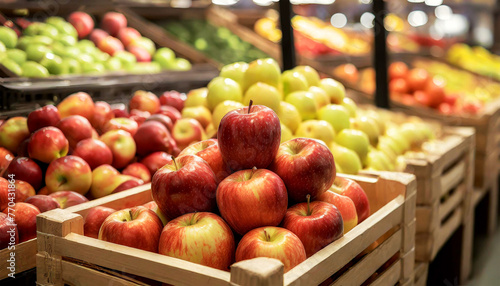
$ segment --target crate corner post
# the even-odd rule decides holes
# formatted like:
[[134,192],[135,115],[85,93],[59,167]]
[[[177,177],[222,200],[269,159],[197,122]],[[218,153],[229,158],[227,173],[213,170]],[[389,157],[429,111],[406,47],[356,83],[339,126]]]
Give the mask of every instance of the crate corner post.
[[268,258],[261,257],[242,261],[236,263],[231,266],[231,283],[243,286],[267,286],[284,285],[284,265],[279,260]]

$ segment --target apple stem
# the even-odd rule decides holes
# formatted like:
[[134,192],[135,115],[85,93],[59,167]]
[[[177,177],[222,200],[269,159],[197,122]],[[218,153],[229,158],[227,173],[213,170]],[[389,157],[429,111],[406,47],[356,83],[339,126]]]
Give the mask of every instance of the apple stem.
[[266,239],[266,241],[270,241],[270,235],[266,232],[268,231],[264,230],[264,234]]
[[251,173],[250,178],[252,178],[254,174],[257,170],[257,167],[254,166],[252,169]]
[[194,212],[190,220],[190,223],[188,224],[193,225],[194,220],[196,213],[197,212]]
[[248,110],[248,115],[251,111],[251,108],[253,104],[253,100],[250,100]]
[[132,210],[129,210],[130,218],[130,220],[133,220],[133,215]]
[[179,169],[174,156],[171,156],[172,159],[176,168],[176,170],[180,170]]
[[307,194],[306,198],[307,202],[307,216],[310,216],[311,215],[310,204],[310,194]]

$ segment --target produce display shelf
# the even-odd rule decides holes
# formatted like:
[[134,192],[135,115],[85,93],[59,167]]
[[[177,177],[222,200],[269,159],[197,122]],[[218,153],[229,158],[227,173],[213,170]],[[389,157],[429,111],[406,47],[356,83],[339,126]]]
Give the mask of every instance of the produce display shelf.
[[[89,209],[96,206],[105,206],[119,208],[123,208],[130,207],[135,204],[135,201],[143,200],[146,199],[142,197],[145,193],[125,191],[112,196],[109,196],[94,200],[87,203],[74,206],[63,210],[59,209],[58,210],[66,214],[71,214],[86,215]],[[40,249],[40,242],[37,237],[28,241],[15,245],[16,269],[16,274],[36,267],[36,263],[37,249]],[[11,251],[7,248],[0,250],[0,259],[2,259],[3,263],[7,263],[7,261],[10,256]],[[10,272],[5,266],[0,269],[0,280],[7,278]],[[145,185],[139,188],[150,188],[150,184]],[[122,198],[127,196],[127,200],[118,200]],[[37,219],[37,225],[39,224],[38,217]],[[149,201],[152,201],[151,197],[149,197]]]
[[[157,7],[157,9],[142,9],[135,7],[118,7],[117,10],[126,16],[130,26],[139,30],[145,36],[151,39],[162,46],[172,49],[175,53],[184,57],[194,63],[208,63],[219,69],[225,65],[208,57],[188,44],[180,41],[173,35],[161,27],[151,21],[165,18],[165,13],[172,13],[172,10],[168,8]],[[213,26],[224,27],[228,29],[242,40],[251,44],[271,57],[279,61],[281,60],[281,52],[280,47],[260,37],[252,30],[239,24],[236,16],[227,10],[213,6],[202,10],[178,9],[174,15],[176,18],[182,17],[204,19],[208,20]]]
[[[412,285],[414,277],[414,238],[411,229],[415,221],[416,183],[414,176],[409,174],[380,172],[371,177],[349,176],[360,184],[368,195],[372,212],[371,216],[342,237],[318,252],[288,272],[283,275],[283,265],[279,261],[266,258],[258,258],[233,264],[230,272],[223,271],[162,255],[110,243],[83,236],[83,219],[87,213],[83,210],[77,213],[65,210],[52,210],[37,217],[38,244],[37,265],[37,285],[88,284],[98,285],[112,282],[121,285],[137,285],[143,281],[167,283],[178,285],[317,285],[323,282],[329,285],[353,285],[367,284],[372,285]],[[86,210],[97,205],[104,205],[118,209],[130,204],[139,205],[151,200],[150,184],[84,204]]]

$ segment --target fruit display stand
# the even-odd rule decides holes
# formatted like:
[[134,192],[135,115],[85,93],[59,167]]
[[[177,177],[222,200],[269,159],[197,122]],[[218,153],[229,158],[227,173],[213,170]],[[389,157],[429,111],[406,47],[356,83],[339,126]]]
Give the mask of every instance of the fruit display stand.
[[414,266],[414,235],[416,188],[415,177],[409,174],[380,172],[370,177],[349,176],[360,184],[368,195],[372,212],[371,216],[343,236],[283,275],[283,266],[279,261],[266,258],[258,258],[233,264],[230,272],[223,271],[162,255],[110,243],[83,236],[83,218],[90,207],[101,205],[120,208],[128,204],[142,204],[151,199],[151,192],[147,185],[106,197],[106,202],[97,200],[84,205],[85,210],[81,210],[77,213],[71,210],[53,210],[38,216],[37,220],[38,242],[37,267],[37,285],[54,285],[102,284],[112,282],[122,285],[134,285],[140,282],[129,276],[137,276],[155,281],[177,285],[316,285],[326,281],[330,285],[345,285],[347,280],[350,285],[360,285],[364,283],[372,285],[412,285]]
[[[114,195],[105,197],[91,201],[88,203],[82,204],[67,208],[62,211],[67,214],[76,214],[85,215],[91,207],[100,206],[106,206],[116,208],[123,208],[130,207],[141,201],[147,202],[152,200],[150,196],[145,197],[143,192],[125,191]],[[36,268],[36,261],[37,251],[40,247],[40,242],[35,238],[16,245],[14,250],[16,262],[15,268],[16,276],[18,276],[21,272]],[[0,250],[0,259],[6,263],[11,255],[12,251],[7,248]],[[8,278],[9,271],[6,265],[0,271],[0,280]],[[138,187],[141,189],[150,189],[150,184],[149,184]],[[127,196],[127,200],[121,200],[119,199]]]
[[180,41],[173,35],[152,21],[163,19],[169,14],[173,18],[177,18],[185,16],[189,18],[205,19],[210,23],[218,27],[224,27],[228,29],[242,40],[251,44],[271,57],[280,60],[281,56],[280,47],[260,37],[252,30],[239,24],[236,16],[229,11],[215,6],[211,6],[206,9],[176,9],[159,7],[155,10],[149,9],[142,9],[135,7],[119,7],[118,10],[126,16],[131,26],[139,30],[146,36],[163,46],[170,48],[180,55],[195,63],[208,63],[220,69],[224,64],[212,59],[193,47],[185,43]]

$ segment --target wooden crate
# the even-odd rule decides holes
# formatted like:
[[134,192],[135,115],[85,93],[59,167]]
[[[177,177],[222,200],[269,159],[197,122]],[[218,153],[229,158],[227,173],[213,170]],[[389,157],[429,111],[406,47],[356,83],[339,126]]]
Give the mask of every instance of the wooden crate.
[[427,281],[429,264],[427,263],[417,262],[419,263],[415,263],[414,281],[414,285],[417,286],[423,286],[427,285]]
[[442,139],[433,143],[439,146],[437,150],[428,154],[427,159],[408,159],[407,171],[415,175],[417,179],[416,237],[416,244],[415,249],[416,261],[429,262],[433,260],[438,252],[455,231],[463,224],[460,269],[461,281],[465,281],[471,272],[473,237],[473,209],[472,198],[473,194],[474,162],[475,141],[473,128],[457,127],[445,127]]
[[[133,201],[138,201],[138,205],[141,201],[148,202],[152,200],[151,196],[147,197],[145,193],[128,190],[112,196],[109,196],[94,200],[87,203],[74,206],[63,210],[57,209],[65,213],[73,213],[82,215],[86,215],[89,209],[96,206],[106,206],[118,209],[134,206],[136,203]],[[16,274],[36,267],[37,243],[37,237],[28,241],[19,244],[15,246],[16,268]],[[11,251],[6,248],[1,250],[0,251],[0,257],[2,264],[6,262],[10,255]],[[10,272],[5,264],[0,270],[0,280],[7,278]],[[150,184],[138,187],[139,189],[150,189]],[[124,197],[128,197],[128,200],[119,200]]]
[[[372,215],[345,235],[288,272],[283,275],[283,265],[275,259],[259,258],[233,264],[230,272],[223,271],[158,254],[106,242],[83,236],[83,218],[86,214],[83,210],[78,213],[61,210],[54,210],[37,216],[38,243],[37,266],[37,284],[42,285],[99,285],[112,282],[121,285],[134,285],[139,282],[128,277],[134,275],[164,283],[181,285],[317,285],[327,280],[329,285],[358,285],[368,280],[371,285],[394,285],[400,282],[406,285],[412,285],[414,268],[414,238],[413,231],[415,219],[416,184],[414,176],[409,174],[381,172],[371,177],[349,176],[359,182],[369,196]],[[105,197],[109,201],[104,205],[117,207],[128,203],[141,204],[146,202],[151,196],[149,188],[136,188],[128,191],[126,195]],[[85,209],[96,205],[96,202],[90,202]],[[373,243],[377,246],[369,248]]]

